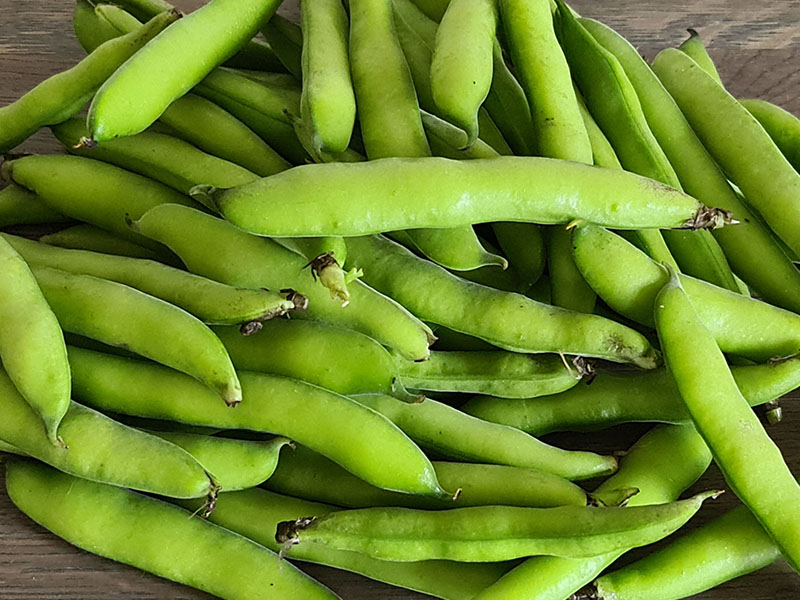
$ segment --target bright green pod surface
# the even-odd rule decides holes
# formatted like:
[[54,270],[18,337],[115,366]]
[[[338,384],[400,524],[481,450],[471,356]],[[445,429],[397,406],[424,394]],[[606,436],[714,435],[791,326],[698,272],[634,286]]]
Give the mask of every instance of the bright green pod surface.
[[773,442],[739,390],[713,334],[706,328],[674,273],[655,299],[655,323],[666,361],[693,422],[710,449],[726,481],[775,541],[794,570],[800,569],[800,520],[792,508],[800,503],[800,487],[785,462],[780,450]]
[[690,37],[677,48],[692,58],[698,65],[718,82],[722,85],[722,81],[718,71],[705,46],[697,31],[693,29],[688,29]]
[[[595,21],[582,18],[581,22],[593,36],[620,60],[638,94],[642,108],[652,131],[672,164],[685,190],[694,197],[729,211],[738,222],[736,227],[724,228],[715,231],[714,236],[723,250],[732,268],[767,301],[795,311],[800,309],[800,274],[776,244],[772,235],[732,189],[725,176],[697,137],[676,103],[651,69],[632,45],[611,29]],[[707,280],[735,291],[727,277],[723,279],[702,276],[703,270],[694,268],[684,261],[681,265],[684,272]],[[696,259],[700,259],[705,255],[697,252]]]
[[745,99],[740,101],[743,106],[758,120],[787,159],[796,170],[800,170],[800,119],[788,111],[770,102],[756,99]]
[[40,418],[21,396],[5,373],[0,373],[0,400],[3,416],[0,426],[0,438],[19,450],[60,470],[82,478],[140,490],[172,497],[201,498],[214,493],[216,486],[202,466],[186,451],[168,442],[117,422],[96,411],[71,402],[59,428],[59,436],[65,445],[54,445],[42,428]]
[[45,205],[31,192],[15,184],[11,183],[0,190],[0,227],[5,227],[17,225],[36,224],[68,223],[70,219]]
[[32,265],[49,267],[72,273],[89,275],[127,285],[180,307],[206,323],[234,325],[267,320],[284,314],[297,307],[285,295],[262,290],[232,287],[158,262],[79,250],[64,249],[50,246],[7,234],[0,234],[5,241],[10,244]]
[[472,146],[467,147],[467,136],[465,132],[444,120],[421,109],[423,124],[433,155],[454,159],[492,158],[499,154],[488,144],[479,138]]
[[70,373],[61,326],[26,262],[5,239],[0,239],[0,358],[4,369],[24,398],[36,411],[51,443],[58,444],[58,427],[70,404]]
[[444,117],[463,129],[468,134],[468,145],[474,143],[478,136],[478,111],[488,95],[492,80],[493,60],[493,49],[497,24],[497,6],[494,0],[452,0],[437,30],[435,45],[431,66],[431,87],[435,103]]
[[[710,329],[723,352],[735,354],[760,362],[773,358],[792,355],[800,350],[800,316],[768,304],[687,276],[680,277],[705,327]],[[577,264],[587,281],[610,308],[623,315],[645,325],[653,326],[652,308],[655,296],[668,279],[668,273],[654,261],[621,237],[599,227],[588,225],[573,229],[573,252]]]
[[[711,456],[704,442],[693,427],[666,425],[651,429],[634,445],[621,461],[620,470],[597,489],[595,494],[600,495],[622,489],[635,488],[641,490],[628,501],[629,506],[643,506],[673,501],[705,472],[711,461]],[[475,600],[563,600],[584,587],[621,556],[622,552],[617,552],[584,559],[571,559],[555,557],[533,557],[520,565],[475,597]]]
[[354,474],[380,487],[406,493],[440,496],[447,495],[437,483],[433,467],[419,448],[385,417],[347,398],[315,386],[287,378],[247,372],[240,374],[246,399],[234,409],[223,406],[209,390],[189,377],[158,365],[98,353],[73,347],[69,349],[74,382],[73,391],[75,397],[100,408],[134,416],[174,421],[191,425],[266,432],[284,436],[303,444],[330,458]]
[[[590,385],[578,385],[567,391],[547,397],[509,400],[501,398],[480,397],[471,399],[460,409],[481,419],[508,425],[538,436],[557,431],[583,431],[600,429],[628,422],[652,422],[683,423],[691,421],[671,375],[662,369],[633,374],[600,373]],[[793,358],[783,362],[749,366],[733,366],[731,370],[738,387],[752,407],[773,401],[800,387],[800,359]]]
[[443,221],[454,227],[484,222],[515,221],[558,224],[581,218],[600,225],[622,229],[683,227],[705,208],[696,200],[674,189],[630,173],[553,159],[532,157],[505,157],[463,161],[435,158],[390,158],[359,163],[332,163],[300,166],[244,186],[215,192],[212,199],[224,216],[238,226],[258,234],[281,237],[338,235],[353,236],[396,230],[440,226]]
[[71,273],[47,267],[33,266],[32,271],[46,299],[64,330],[129,350],[188,374],[210,388],[229,405],[234,405],[241,401],[241,387],[229,357],[222,344],[212,331],[196,318],[178,307],[125,285],[91,276]]
[[58,123],[78,113],[102,84],[126,61],[169,25],[179,18],[178,12],[170,11],[159,15],[133,32],[104,44],[73,68],[45,80],[18,100],[0,109],[0,151],[5,152],[15,147],[43,126]]
[[194,457],[212,476],[221,489],[228,491],[235,491],[256,487],[271,477],[276,470],[282,448],[291,442],[286,438],[278,437],[265,442],[251,441],[180,432],[152,432],[153,434],[182,448]]
[[[195,94],[189,93],[174,101],[159,118],[159,122],[168,126],[172,134],[189,142],[208,153],[240,165],[263,177],[288,169],[291,165],[246,125],[229,112],[211,101]],[[203,127],[198,127],[197,123],[202,123]]]
[[165,0],[118,0],[115,4],[130,13],[138,19],[147,19],[161,12],[173,9],[173,6]]
[[600,577],[594,584],[597,594],[605,600],[677,600],[698,594],[736,578],[765,567],[780,558],[780,551],[755,518],[744,506],[739,506],[716,520],[674,541],[664,548],[638,561]]
[[305,1],[301,3],[303,38],[302,58],[303,86],[300,109],[302,118],[313,132],[313,142],[318,151],[343,152],[349,146],[356,115],[356,104],[350,73],[348,50],[349,23],[347,14],[340,0],[326,0],[322,2]]
[[617,460],[610,456],[602,456],[591,452],[569,451],[551,446],[517,429],[492,423],[473,417],[445,404],[429,399],[414,403],[407,403],[388,396],[374,395],[353,396],[356,401],[384,415],[420,445],[446,456],[471,462],[496,464],[539,469],[570,480],[586,479],[610,474],[616,470]]
[[392,506],[426,509],[442,509],[467,506],[496,505],[542,507],[570,505],[583,506],[587,504],[587,494],[575,484],[545,471],[508,466],[434,461],[433,465],[441,485],[446,489],[457,489],[461,491],[456,499],[441,499],[390,492],[372,486],[352,475],[328,459],[299,445],[293,452],[284,453],[276,471],[265,484],[266,489],[293,496],[353,508]]
[[6,485],[9,496],[18,508],[32,519],[68,542],[90,552],[208,592],[221,598],[234,599],[263,597],[266,589],[275,600],[336,600],[337,596],[262,546],[199,518],[192,518],[189,512],[161,501],[128,491],[71,477],[22,459],[9,461],[6,472]]
[[[290,523],[286,537],[300,546],[306,540],[345,550],[360,551],[376,558],[398,561],[444,559],[471,562],[499,561],[535,555],[546,555],[575,558],[586,557],[649,544],[665,537],[685,524],[699,509],[705,499],[714,496],[717,492],[706,492],[690,499],[666,504],[631,508],[609,507],[579,507],[531,508],[498,506],[461,508],[441,511],[425,511],[402,508],[371,508],[332,512],[292,528]],[[277,532],[284,533],[280,524]]]
[[81,119],[72,119],[51,128],[54,134],[70,153],[106,162],[158,181],[186,195],[191,188],[201,182],[222,186],[240,185],[257,179],[256,175],[243,167],[203,152],[181,139],[160,133],[147,131],[131,136],[101,142],[92,147],[82,146],[79,141],[88,133]]
[[800,192],[800,176],[786,159],[761,125],[741,104],[687,55],[675,49],[667,49],[658,55],[652,65],[654,70],[681,109],[699,138],[729,178],[740,188],[749,204],[757,210],[777,235],[795,252],[800,251],[800,204],[796,201]]
[[52,246],[68,249],[80,250],[133,258],[156,260],[160,262],[173,264],[174,259],[167,251],[157,252],[139,245],[126,239],[121,238],[103,229],[87,224],[78,224],[48,235],[40,236],[39,242]]
[[423,362],[413,362],[398,358],[397,362],[400,378],[405,387],[418,390],[483,394],[509,398],[524,398],[555,394],[575,386],[580,379],[574,373],[569,371],[560,357],[553,355],[532,356],[508,352],[496,351],[492,352],[432,352],[430,358]]
[[[73,26],[76,37],[83,48],[87,53],[91,53],[104,42],[130,32],[141,26],[141,21],[131,14],[118,6],[107,4],[99,4],[95,5],[89,0],[77,0],[75,10],[73,14]],[[154,12],[152,17],[160,12],[172,10],[171,6]]]
[[[508,563],[465,564],[448,561],[424,561],[397,563],[376,559],[361,553],[338,550],[314,543],[308,543],[291,549],[291,558],[324,565],[355,573],[392,585],[424,593],[446,600],[471,600],[478,592],[498,579],[508,568]],[[275,532],[278,522],[293,520],[312,514],[324,514],[336,509],[326,505],[281,495],[261,489],[254,489],[221,495],[214,513],[209,517],[210,521],[255,541],[276,552],[283,549],[283,545],[275,542]],[[196,504],[192,503],[189,508],[195,508]]]
[[273,0],[213,0],[208,4],[184,17],[131,58],[104,83],[92,101],[87,122],[93,139],[98,142],[141,132],[154,122],[175,99],[183,95],[193,87],[215,67],[231,57],[241,47],[252,38],[259,28],[277,9],[278,3]]
[[362,268],[369,283],[407,307],[420,318],[481,339],[507,350],[530,353],[565,353],[604,358],[617,362],[630,362],[646,368],[654,367],[657,359],[655,351],[639,333],[602,317],[581,314],[538,303],[518,294],[504,292],[466,281],[427,261],[420,259],[401,246],[379,236],[348,239],[349,264]]
[[237,369],[280,375],[306,381],[344,395],[371,393],[383,393],[407,399],[411,397],[396,381],[398,368],[385,348],[372,339],[356,331],[312,321],[276,319],[266,323],[260,331],[245,337],[235,328],[221,327],[213,329],[225,345]]
[[399,352],[411,360],[424,360],[429,354],[428,345],[435,339],[430,329],[401,306],[358,281],[352,282],[349,287],[351,300],[346,308],[331,300],[327,291],[313,281],[312,274],[304,268],[307,261],[295,253],[268,239],[250,235],[228,223],[196,210],[170,205],[150,212],[135,224],[141,233],[161,241],[180,256],[190,271],[234,286],[275,289],[294,288],[309,299],[309,309],[303,312],[302,317],[354,329]]
[[591,164],[592,160],[591,144],[579,110],[569,66],[556,36],[549,0],[500,0],[499,4],[506,32],[510,52],[531,109],[535,134],[534,144],[539,155]]
[[162,248],[158,244],[132,231],[128,225],[128,220],[140,218],[149,209],[162,203],[193,204],[190,199],[161,184],[111,165],[82,157],[62,155],[39,155],[24,157],[2,164],[2,173],[20,185],[36,193],[41,201],[50,208],[77,220],[95,225],[128,240],[153,249]]

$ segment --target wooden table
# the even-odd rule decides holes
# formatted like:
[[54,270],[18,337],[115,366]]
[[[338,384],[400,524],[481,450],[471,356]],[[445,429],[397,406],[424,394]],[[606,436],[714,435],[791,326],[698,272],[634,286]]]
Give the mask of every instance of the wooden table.
[[[690,2],[686,0],[618,0],[602,2],[573,0],[572,5],[582,14],[603,20],[631,39],[649,59],[664,47],[674,46],[684,39],[686,27],[694,27],[703,35],[729,89],[738,96],[769,99],[800,115],[800,1],[787,0],[758,3],[742,0],[710,0]],[[127,597],[142,600],[198,600],[209,596],[75,549],[25,518],[13,506],[4,492],[0,490],[0,600],[120,600]],[[0,0],[0,105],[8,103],[46,77],[73,65],[84,56],[72,33],[71,18],[73,3],[69,0]],[[788,600],[800,597],[800,581],[782,561],[759,572],[698,596],[705,600]],[[348,600],[374,599],[413,600],[424,596],[399,590],[350,574],[316,566],[302,566]],[[600,434],[549,436],[548,441],[568,447],[601,450],[624,450],[647,428],[633,425]],[[784,403],[785,422],[770,429],[796,473],[800,474],[800,393]],[[736,498],[730,493],[704,507],[689,527],[707,522],[735,504]],[[41,132],[21,148],[27,151],[44,152],[60,151],[50,134]],[[717,470],[713,467],[691,491],[725,487]],[[179,7],[187,11],[202,3],[198,0],[175,0]],[[280,11],[296,17],[295,4]],[[621,559],[625,562],[643,554],[641,550]]]

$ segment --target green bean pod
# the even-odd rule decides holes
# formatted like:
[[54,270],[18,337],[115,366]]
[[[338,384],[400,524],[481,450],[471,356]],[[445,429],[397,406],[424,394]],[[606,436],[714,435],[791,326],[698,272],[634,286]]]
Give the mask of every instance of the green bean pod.
[[[724,352],[738,355],[760,362],[776,357],[793,355],[800,350],[800,316],[790,312],[687,276],[682,275],[681,279],[705,327],[709,329]],[[573,229],[573,252],[578,266],[585,278],[607,305],[617,312],[644,325],[653,326],[652,306],[656,295],[669,278],[663,268],[627,241],[611,232],[595,226],[585,225]]]
[[581,114],[591,142],[593,158],[593,164],[600,167],[621,169],[622,167],[614,149],[606,136],[601,129],[588,109],[581,95],[577,94]]
[[565,224],[577,218],[605,226],[623,229],[716,226],[723,222],[720,214],[677,190],[630,173],[546,158],[505,156],[491,159],[457,161],[441,158],[392,158],[356,163],[335,163],[304,165],[246,185],[226,190],[197,190],[198,195],[205,195],[228,220],[242,228],[258,234],[280,237],[337,235],[354,236],[404,229],[434,228],[444,222],[455,227],[484,222],[517,221],[547,224]]
[[38,224],[51,224],[70,223],[69,218],[43,204],[32,192],[12,183],[0,189],[0,227],[5,227],[17,225]]
[[0,360],[9,377],[25,399],[38,414],[48,438],[54,445],[58,443],[58,427],[69,407],[71,384],[65,344],[59,321],[49,306],[33,274],[25,261],[7,241],[0,239],[0,336]]
[[303,41],[301,27],[276,13],[261,29],[262,34],[285,69],[295,77],[298,81],[302,80],[302,47]]
[[431,87],[434,99],[443,116],[463,129],[468,135],[467,145],[472,145],[478,137],[478,111],[488,95],[492,80],[493,60],[492,55],[497,24],[497,6],[494,0],[452,0],[437,30],[431,66]]
[[761,125],[741,104],[687,55],[675,49],[667,49],[659,54],[654,61],[652,67],[664,85],[676,101],[699,138],[729,178],[740,188],[749,204],[758,211],[773,231],[795,252],[800,251],[800,205],[796,201],[800,188],[800,176],[786,159]]
[[155,262],[78,250],[70,250],[53,247],[15,236],[0,233],[3,239],[17,250],[26,261],[32,265],[49,267],[72,273],[89,275],[123,284],[182,308],[205,323],[226,325],[255,324],[282,315],[298,307],[285,295],[267,291],[233,287]]
[[459,489],[461,492],[456,499],[440,499],[389,492],[370,485],[349,473],[328,459],[301,446],[292,451],[285,453],[273,475],[265,484],[266,488],[282,494],[353,508],[392,506],[425,509],[443,509],[457,507],[491,505],[542,507],[571,505],[584,506],[588,500],[586,492],[573,483],[544,471],[507,466],[434,461],[434,467],[441,485],[447,489]]
[[428,346],[435,339],[431,330],[397,303],[376,292],[359,281],[352,282],[349,287],[351,302],[347,307],[331,302],[326,291],[314,283],[311,273],[304,271],[305,260],[293,252],[268,239],[250,235],[224,221],[198,211],[174,205],[165,205],[149,213],[134,224],[139,232],[164,243],[180,256],[190,271],[234,286],[273,289],[294,288],[309,299],[309,309],[303,312],[302,317],[354,329],[397,351],[411,360],[424,360],[429,354]]
[[492,224],[492,229],[499,245],[512,267],[519,273],[523,285],[528,286],[532,285],[540,279],[544,271],[547,261],[547,252],[542,227],[527,223],[501,222]]
[[0,170],[5,177],[36,193],[41,201],[51,208],[70,217],[105,229],[123,238],[152,249],[164,249],[160,245],[147,238],[132,231],[128,225],[128,220],[140,218],[149,209],[162,203],[193,204],[190,199],[161,184],[111,165],[82,157],[59,155],[25,156],[5,163]]
[[287,438],[279,437],[264,442],[250,441],[181,432],[167,432],[153,431],[153,435],[166,440],[184,449],[196,459],[211,474],[222,490],[233,491],[247,489],[258,486],[270,478],[276,470],[282,448],[291,443]]
[[800,120],[790,112],[770,102],[756,99],[745,99],[739,101],[759,122],[767,132],[786,158],[796,170],[800,170]]
[[17,101],[0,109],[0,152],[8,151],[22,142],[42,127],[60,122],[78,113],[102,84],[126,61],[169,25],[179,18],[177,11],[169,11],[156,16],[146,24],[126,35],[104,44],[74,67],[44,81]]
[[6,374],[0,371],[0,403],[4,417],[0,425],[0,438],[20,451],[65,472],[82,478],[173,497],[190,498],[212,497],[216,492],[217,485],[201,465],[186,451],[166,441],[119,423],[96,411],[71,401],[58,431],[64,445],[54,445],[41,426],[41,419],[18,392]]
[[399,369],[392,357],[378,342],[356,331],[311,321],[277,319],[266,323],[258,333],[244,337],[235,328],[219,327],[213,329],[227,349],[236,368],[240,370],[261,372],[289,377],[317,385],[343,395],[383,393],[405,400],[419,399],[405,390],[398,377]]
[[433,21],[438,23],[442,19],[450,0],[412,0],[415,6]]
[[91,276],[71,273],[47,267],[33,266],[32,271],[46,299],[64,330],[91,338],[113,346],[119,346],[188,374],[210,388],[231,407],[241,401],[241,388],[232,364],[220,340],[200,321],[182,309],[125,285]]
[[716,496],[717,492],[706,492],[690,499],[666,504],[631,508],[609,507],[577,507],[533,508],[497,506],[460,508],[441,511],[426,511],[403,508],[367,508],[333,512],[318,518],[306,518],[278,525],[276,540],[300,544],[307,540],[339,549],[363,552],[376,558],[399,561],[441,559],[474,562],[506,560],[534,555],[546,555],[573,558],[581,558],[649,544],[659,540],[681,527],[698,511],[704,500]]
[[705,46],[699,34],[693,29],[688,29],[689,38],[679,45],[678,49],[692,58],[698,65],[718,82],[722,85],[723,83],[718,71]]
[[578,107],[569,66],[556,37],[549,0],[524,1],[518,0],[500,0],[500,8],[513,61],[516,67],[531,109],[535,134],[534,144],[539,155],[588,163],[592,162],[591,145]]
[[[103,43],[109,40],[130,32],[141,26],[141,21],[119,6],[106,4],[94,4],[89,0],[77,0],[73,17],[73,26],[75,35],[83,49],[89,54]],[[173,10],[173,7],[165,7],[154,12],[152,16],[164,11]]]
[[[471,600],[478,592],[498,579],[508,568],[508,563],[465,564],[448,561],[421,561],[400,563],[378,560],[361,553],[336,550],[323,545],[308,543],[292,549],[292,559],[330,566],[338,569],[353,572],[392,585],[424,593],[446,600]],[[214,513],[209,517],[210,521],[242,535],[276,552],[283,550],[283,545],[276,543],[274,533],[278,522],[297,519],[309,514],[322,514],[336,509],[326,505],[281,495],[261,489],[252,489],[244,491],[221,495]],[[192,502],[189,506],[193,510],[197,504]]]
[[167,251],[159,252],[146,248],[128,240],[118,237],[107,231],[89,224],[79,224],[47,235],[41,236],[38,240],[43,244],[68,249],[80,250],[132,258],[156,260],[168,264],[175,264],[175,258]]
[[669,281],[658,294],[655,301],[655,324],[667,363],[694,424],[709,447],[726,481],[777,544],[790,565],[796,570],[800,569],[800,521],[794,513],[785,509],[800,502],[800,486],[794,478],[779,449],[770,438],[738,388],[721,351],[711,332],[705,327],[673,271]]
[[498,155],[497,151],[479,137],[472,146],[467,146],[467,137],[464,131],[428,112],[421,110],[423,124],[433,155],[448,158],[461,159],[491,158]]
[[594,312],[596,294],[584,279],[576,265],[571,252],[571,233],[564,227],[553,226],[547,229],[547,249],[548,271],[551,289],[551,305],[580,313],[590,314]]
[[655,367],[658,354],[639,333],[612,321],[592,315],[584,315],[538,303],[520,295],[496,290],[458,278],[440,267],[418,258],[401,246],[379,236],[348,239],[349,263],[364,269],[366,280],[377,289],[400,302],[420,318],[480,338],[506,350],[530,353],[564,353],[603,358],[617,362],[629,362],[645,368]]
[[603,575],[594,582],[593,587],[599,597],[610,600],[677,600],[698,594],[731,580],[767,566],[780,558],[780,551],[755,518],[744,506],[739,506],[728,513],[674,541],[662,549],[618,570]]
[[73,377],[73,394],[86,403],[121,414],[166,420],[192,425],[265,432],[287,437],[309,447],[333,460],[354,474],[379,487],[405,493],[450,497],[440,486],[430,462],[415,444],[385,417],[347,398],[313,385],[282,377],[246,372],[240,373],[245,399],[234,411],[222,406],[206,388],[183,374],[157,365],[71,347],[69,351]]
[[496,464],[543,470],[570,480],[586,479],[610,474],[616,470],[616,459],[589,452],[563,450],[544,443],[518,430],[478,419],[440,402],[428,399],[415,403],[406,403],[388,396],[376,395],[352,396],[356,401],[386,416],[418,444],[448,457],[471,462]]
[[[100,88],[92,101],[87,121],[93,139],[98,142],[141,132],[154,122],[175,99],[183,95],[193,87],[215,67],[229,58],[255,34],[259,28],[277,9],[278,3],[273,0],[254,0],[244,3],[233,0],[213,0],[212,2],[184,17],[134,56],[127,60]],[[180,48],[189,50],[180,55]]]
[[534,356],[498,351],[486,352],[432,352],[430,359],[424,362],[413,362],[398,358],[397,363],[400,379],[407,388],[428,391],[453,392],[493,395],[505,398],[529,398],[562,392],[576,385],[580,377],[566,368],[564,362],[560,357],[552,355]]
[[[579,385],[571,389],[551,396],[519,400],[485,397],[472,398],[460,409],[478,418],[514,427],[538,436],[557,431],[588,431],[631,422],[687,423],[691,420],[671,376],[667,371],[661,369],[633,374],[600,373],[590,385]],[[757,406],[771,402],[800,387],[800,358],[792,358],[782,362],[750,366],[733,366],[731,370],[738,387],[751,406]]]
[[67,541],[88,551],[197,588],[226,599],[257,597],[267,590],[277,600],[337,600],[337,596],[262,546],[201,519],[192,518],[189,512],[161,501],[125,490],[68,476],[24,459],[10,460],[6,472],[6,485],[9,496],[19,509],[33,520]]
[[[611,29],[594,21],[583,19],[582,23],[600,43],[619,58],[636,90],[651,129],[668,157],[686,191],[702,201],[713,201],[715,205],[729,211],[738,222],[736,227],[717,230],[714,234],[734,271],[759,292],[765,300],[795,311],[800,309],[800,275],[775,242],[772,235],[732,189],[726,178],[697,137],[678,106],[653,72],[633,46]],[[684,269],[690,275],[697,271]]]
[[349,146],[356,114],[355,98],[351,80],[348,56],[348,18],[341,0],[329,0],[325,2],[301,2],[301,13],[304,33],[302,54],[303,86],[300,109],[302,118],[313,132],[313,142],[317,152],[342,152]]

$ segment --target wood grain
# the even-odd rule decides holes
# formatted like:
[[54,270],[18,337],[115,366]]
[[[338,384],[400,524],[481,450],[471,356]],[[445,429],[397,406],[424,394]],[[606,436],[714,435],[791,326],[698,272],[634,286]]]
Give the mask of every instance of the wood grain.
[[[575,0],[571,4],[582,14],[603,20],[631,39],[648,58],[663,48],[681,43],[687,27],[695,27],[703,35],[729,89],[738,96],[769,99],[800,115],[800,9],[797,0],[765,3],[736,0],[707,0],[703,2],[683,0],[617,0],[610,2]],[[144,600],[198,600],[209,596],[81,551],[58,539],[17,512],[4,492],[0,492],[0,600],[119,600],[133,598]],[[0,0],[0,105],[14,100],[41,80],[76,63],[84,55],[71,32],[72,3],[67,0]],[[705,600],[788,600],[800,597],[800,581],[782,561],[756,573],[696,597]],[[423,596],[376,583],[358,576],[316,566],[302,566],[348,600],[373,599],[412,600]],[[625,450],[647,429],[642,426],[626,426],[596,435],[551,435],[547,440],[566,447],[610,451]],[[784,401],[785,421],[770,429],[795,472],[800,474],[800,393]],[[733,494],[728,494],[706,506],[689,527],[695,527],[712,519],[737,503]],[[58,151],[58,144],[44,131],[25,144],[21,149],[34,152]],[[712,468],[691,490],[725,487],[717,470]],[[202,3],[198,0],[175,1],[180,8],[188,11]],[[295,4],[282,7],[281,12],[296,18]],[[643,549],[621,559],[623,563],[645,554]]]

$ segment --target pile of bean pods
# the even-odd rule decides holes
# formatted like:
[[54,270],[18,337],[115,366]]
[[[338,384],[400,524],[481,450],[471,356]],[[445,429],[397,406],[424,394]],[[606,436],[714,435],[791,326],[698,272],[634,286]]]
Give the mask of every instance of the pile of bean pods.
[[[0,150],[7,153],[46,126],[67,152],[49,155],[6,154],[0,200],[0,439],[8,496],[31,519],[80,548],[228,599],[330,599],[338,596],[294,566],[296,560],[320,563],[448,600],[672,600],[690,596],[782,558],[800,570],[800,488],[760,420],[780,421],[778,398],[800,386],[800,154],[800,120],[768,102],[731,97],[697,34],[647,63],[622,35],[554,0],[300,0],[302,27],[276,14],[280,0],[214,0],[185,16],[162,0],[77,1],[73,29],[88,56],[0,110]],[[683,527],[715,490],[678,500],[714,460],[742,505],[622,569],[610,566],[626,551],[656,542]],[[632,421],[657,424],[622,455],[560,449],[535,437],[552,432],[597,430]]]

